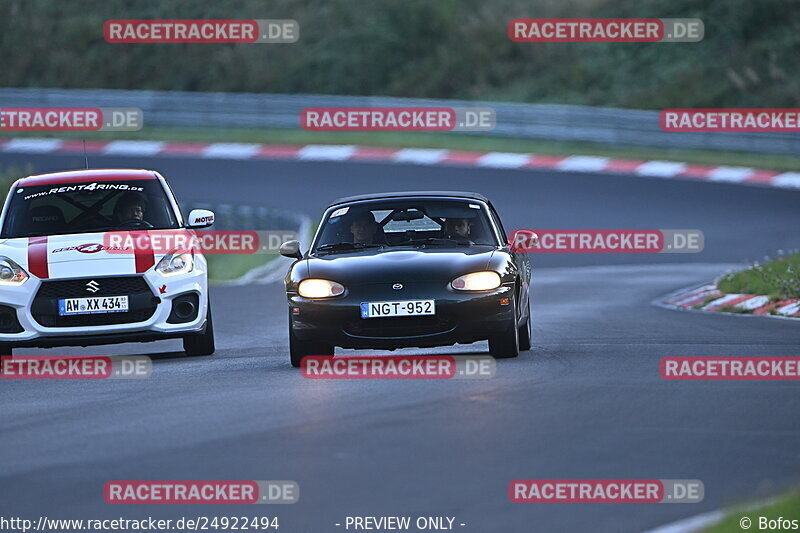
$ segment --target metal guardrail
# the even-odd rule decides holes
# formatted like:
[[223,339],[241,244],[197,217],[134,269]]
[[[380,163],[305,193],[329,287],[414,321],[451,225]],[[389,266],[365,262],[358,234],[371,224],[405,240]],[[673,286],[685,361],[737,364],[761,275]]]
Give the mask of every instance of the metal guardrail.
[[72,106],[79,107],[136,107],[143,110],[145,125],[186,127],[247,128],[300,128],[300,112],[307,107],[431,106],[452,107],[489,107],[495,109],[497,126],[490,132],[451,132],[455,135],[479,135],[512,138],[587,142],[611,145],[623,145],[645,147],[743,151],[782,154],[800,154],[800,133],[668,133],[660,130],[658,111],[652,111],[563,105],[351,96],[230,93],[168,92],[157,91],[32,89],[0,88],[0,107]]

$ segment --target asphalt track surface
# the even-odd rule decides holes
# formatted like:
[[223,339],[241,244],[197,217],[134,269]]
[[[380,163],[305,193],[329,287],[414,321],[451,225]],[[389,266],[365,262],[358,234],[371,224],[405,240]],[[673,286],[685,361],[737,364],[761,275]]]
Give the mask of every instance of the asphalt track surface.
[[[286,304],[280,283],[212,289],[218,352],[211,358],[184,359],[177,341],[80,349],[22,350],[18,353],[151,354],[156,360],[149,380],[75,381],[3,381],[0,385],[0,516],[66,518],[218,516],[279,516],[282,532],[335,532],[347,515],[456,516],[456,530],[467,532],[640,531],[737,502],[775,494],[800,482],[800,384],[793,382],[668,382],[659,378],[658,361],[666,355],[800,356],[800,324],[787,320],[681,312],[650,305],[655,298],[691,284],[708,281],[726,269],[783,249],[800,248],[800,192],[714,183],[554,172],[369,164],[92,157],[93,167],[153,167],[167,176],[179,198],[253,203],[297,209],[316,219],[330,199],[345,195],[391,190],[432,189],[476,190],[489,196],[510,228],[668,228],[704,230],[707,248],[701,254],[607,255],[533,255],[534,347],[515,360],[499,361],[495,379],[468,381],[308,381],[288,365]],[[104,503],[102,485],[112,479],[265,479],[298,481],[302,495],[298,504],[278,506],[123,506]],[[526,478],[699,479],[705,483],[705,500],[698,504],[514,504],[506,496],[509,481]],[[81,156],[1,154],[0,166],[33,164],[37,172],[81,167]],[[395,353],[484,353],[486,343],[429,350],[405,350]]]

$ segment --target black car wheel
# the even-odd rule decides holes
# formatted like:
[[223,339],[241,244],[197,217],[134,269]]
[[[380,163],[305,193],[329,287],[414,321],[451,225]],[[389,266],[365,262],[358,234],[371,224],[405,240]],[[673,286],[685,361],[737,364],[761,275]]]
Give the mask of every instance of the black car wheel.
[[525,351],[530,350],[532,345],[532,319],[530,313],[530,309],[529,307],[527,317],[524,324],[519,328],[518,336],[519,340],[519,351]]
[[215,351],[215,344],[212,319],[211,305],[209,300],[207,311],[207,320],[205,330],[201,333],[188,335],[183,338],[183,345],[186,355],[191,356],[205,356],[212,355]]
[[303,357],[310,356],[330,356],[334,355],[334,346],[318,342],[310,341],[303,341],[297,338],[293,331],[290,318],[289,335],[290,359],[292,367],[300,367]]
[[489,338],[489,349],[490,355],[496,359],[510,358],[514,358],[518,356],[520,348],[519,341],[519,329],[517,325],[517,319],[516,310],[514,310],[513,317],[507,327],[503,332]]

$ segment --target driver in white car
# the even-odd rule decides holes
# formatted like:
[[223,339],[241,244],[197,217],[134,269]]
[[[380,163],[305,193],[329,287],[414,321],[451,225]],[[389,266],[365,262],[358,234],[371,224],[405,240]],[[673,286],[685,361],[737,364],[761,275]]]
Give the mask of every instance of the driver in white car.
[[147,204],[146,199],[140,194],[133,192],[128,192],[121,196],[115,205],[114,212],[114,221],[118,224],[131,221],[144,221],[144,216]]

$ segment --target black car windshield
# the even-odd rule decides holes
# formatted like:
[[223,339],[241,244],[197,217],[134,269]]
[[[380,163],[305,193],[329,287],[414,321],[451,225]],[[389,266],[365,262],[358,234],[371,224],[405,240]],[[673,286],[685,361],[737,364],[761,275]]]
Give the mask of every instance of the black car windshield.
[[13,193],[0,237],[7,238],[96,232],[103,231],[149,229],[173,229],[179,227],[173,208],[159,180],[129,180],[131,181],[62,183],[55,185],[19,186]]
[[410,246],[415,247],[498,245],[486,208],[477,203],[463,200],[404,199],[361,203],[335,208],[324,221],[314,248],[314,252],[339,252],[369,248]]

